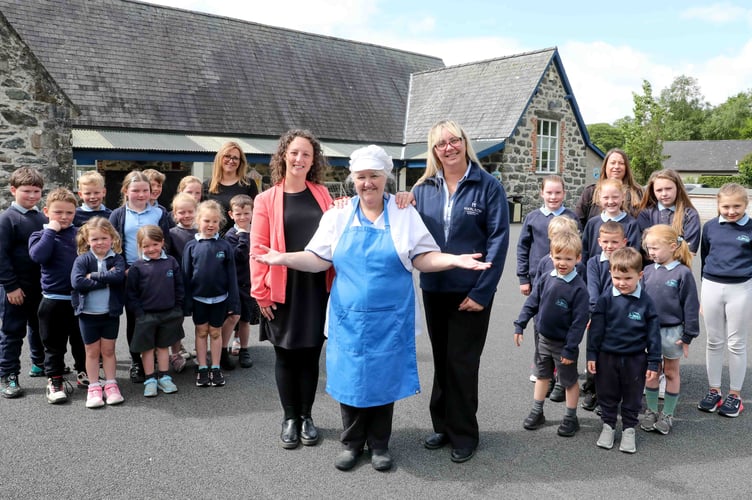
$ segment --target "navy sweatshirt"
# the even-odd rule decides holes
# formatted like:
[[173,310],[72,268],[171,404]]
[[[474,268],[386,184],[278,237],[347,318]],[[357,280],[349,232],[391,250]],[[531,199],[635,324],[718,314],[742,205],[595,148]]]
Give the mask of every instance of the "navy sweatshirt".
[[[537,267],[541,258],[549,254],[550,248],[550,241],[548,235],[548,224],[554,216],[553,212],[545,215],[540,208],[531,212],[526,216],[522,226],[517,246],[517,274],[520,284],[528,284],[534,281],[537,271]],[[578,222],[578,218],[574,212],[565,208],[560,215],[567,216]]]
[[702,277],[714,282],[731,284],[744,282],[752,278],[752,219],[747,217],[744,224],[740,225],[735,222],[720,222],[718,216],[706,222],[703,227],[700,252]]
[[225,234],[224,238],[230,243],[234,250],[234,255],[238,287],[248,295],[250,294],[250,288],[251,284],[250,275],[250,263],[249,259],[250,249],[250,232],[238,232],[234,226]]
[[525,302],[518,318],[514,323],[515,327],[515,334],[522,334],[530,319],[535,316],[535,327],[539,334],[551,339],[565,342],[561,355],[566,359],[577,360],[579,355],[579,348],[589,317],[588,293],[584,282],[578,274],[570,282],[549,273],[540,275],[534,284],[532,292]]
[[129,268],[126,281],[127,300],[128,308],[133,311],[136,317],[142,316],[146,312],[156,312],[168,310],[175,308],[182,308],[184,303],[184,284],[180,266],[172,256],[165,255],[166,258],[162,258],[150,260],[138,260]]
[[210,238],[189,241],[184,249],[182,268],[185,287],[185,296],[184,309],[187,314],[192,311],[194,297],[216,297],[227,294],[227,310],[237,314],[240,310],[238,287],[235,264],[234,251],[230,243],[223,239]]
[[71,280],[71,274],[74,262],[77,256],[77,249],[76,236],[79,229],[72,225],[58,232],[48,228],[33,233],[29,240],[29,254],[32,260],[41,266],[41,284],[43,295],[61,295],[70,296],[72,291]]
[[[585,226],[582,236],[583,248],[582,258],[585,263],[593,256],[601,254],[602,250],[598,242],[599,230],[604,222],[602,216],[598,216],[590,219]],[[626,213],[625,217],[618,221],[623,226],[625,236],[627,240],[627,245],[641,252],[641,233],[638,225],[635,219],[630,215]]]
[[[93,290],[109,287],[109,316],[117,317],[121,315],[125,300],[125,274],[126,262],[120,254],[116,254],[106,257],[104,261],[106,270],[102,272],[98,272],[98,261],[95,255],[91,251],[78,256],[74,262],[71,278],[72,290],[71,299],[74,310],[74,314],[79,315],[83,312],[86,294]],[[85,278],[88,273],[90,278]]]
[[170,254],[175,257],[178,263],[182,263],[183,250],[188,242],[194,240],[197,233],[197,228],[192,228],[188,229],[178,226],[170,228],[169,236],[171,240],[170,249]]
[[[699,215],[696,209],[690,208],[686,208],[684,213],[682,233],[681,235],[687,242],[691,253],[697,253],[700,243],[701,228]],[[674,211],[667,209],[667,217],[662,218],[658,206],[642,210],[638,216],[637,221],[641,234],[648,228],[658,224],[666,224],[671,225],[675,215]]]
[[598,353],[603,352],[618,355],[632,355],[647,351],[648,370],[657,371],[662,358],[660,323],[653,301],[645,291],[641,290],[640,297],[619,294],[614,297],[612,288],[604,292],[599,298],[592,314],[587,343],[587,361],[597,361]]
[[76,210],[74,218],[73,225],[77,227],[80,227],[90,219],[96,217],[102,217],[109,220],[112,210],[103,205],[97,210],[86,210],[79,206]]
[[22,213],[13,205],[0,214],[0,283],[7,292],[12,292],[20,288],[29,291],[40,291],[40,266],[30,258],[28,244],[31,234],[42,229],[47,220],[43,213],[37,210],[29,210],[25,213]]
[[612,288],[612,282],[610,272],[610,261],[606,260],[600,261],[602,252],[588,259],[587,266],[587,278],[586,282],[590,299],[590,308],[592,312],[598,299],[602,293]]
[[644,288],[652,298],[658,313],[661,327],[667,327],[683,325],[684,331],[681,340],[686,344],[690,344],[693,338],[699,336],[699,302],[696,283],[691,270],[687,266],[675,261],[667,267],[662,265],[657,267],[654,263],[645,267],[643,278]]

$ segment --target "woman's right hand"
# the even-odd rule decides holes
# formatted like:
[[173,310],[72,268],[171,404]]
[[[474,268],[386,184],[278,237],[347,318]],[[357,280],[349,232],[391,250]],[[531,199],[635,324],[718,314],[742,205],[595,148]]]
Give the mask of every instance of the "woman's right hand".
[[264,307],[260,307],[260,310],[262,315],[266,320],[270,321],[274,319],[274,316],[273,311],[276,310],[276,304],[272,303],[272,305]]
[[416,201],[414,196],[412,192],[400,191],[394,195],[395,197],[395,202],[398,208],[403,209],[410,205],[415,205]]

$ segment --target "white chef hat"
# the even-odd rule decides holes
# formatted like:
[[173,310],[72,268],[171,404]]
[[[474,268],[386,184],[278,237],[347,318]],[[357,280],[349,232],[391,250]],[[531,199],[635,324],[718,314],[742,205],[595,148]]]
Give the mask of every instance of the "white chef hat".
[[375,145],[370,145],[356,150],[350,155],[349,169],[352,173],[367,170],[382,170],[389,174],[393,168],[392,157],[388,155],[384,149]]

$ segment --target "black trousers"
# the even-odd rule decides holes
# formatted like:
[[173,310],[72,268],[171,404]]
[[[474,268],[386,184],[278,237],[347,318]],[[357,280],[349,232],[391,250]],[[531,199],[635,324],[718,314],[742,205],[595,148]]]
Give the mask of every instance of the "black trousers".
[[75,365],[76,372],[86,371],[85,362],[85,350],[79,327],[79,323],[74,314],[70,300],[49,299],[42,297],[38,311],[40,336],[44,346],[45,356],[44,364],[46,375],[50,377],[63,375],[65,366],[64,358],[68,342],[70,343]]
[[360,451],[367,443],[370,450],[387,450],[392,430],[394,403],[374,407],[358,408],[340,403],[341,415],[344,429],[341,435],[341,441],[346,449]]
[[285,419],[296,418],[301,416],[310,417],[315,398],[319,375],[319,362],[322,346],[296,349],[286,349],[275,346],[276,361],[275,366],[275,377],[281,404],[283,408]]
[[431,340],[435,370],[430,405],[430,412],[435,432],[446,433],[453,448],[476,448],[479,441],[479,430],[476,415],[478,407],[478,389],[480,360],[486,339],[491,309],[490,305],[480,312],[458,311],[459,304],[466,298],[466,294],[452,293],[437,293],[422,291],[429,336]]
[[644,352],[630,355],[623,355],[600,352],[597,358],[596,366],[595,383],[598,400],[602,411],[601,420],[612,427],[616,424],[618,408],[621,402],[621,411],[623,429],[636,427],[638,420],[638,414],[641,407],[647,364],[646,354]]

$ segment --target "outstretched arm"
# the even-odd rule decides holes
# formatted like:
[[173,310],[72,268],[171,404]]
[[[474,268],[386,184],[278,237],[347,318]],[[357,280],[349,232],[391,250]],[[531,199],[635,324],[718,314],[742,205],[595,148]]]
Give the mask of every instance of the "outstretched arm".
[[477,260],[482,257],[481,253],[457,255],[432,251],[417,255],[413,260],[413,264],[415,268],[422,272],[435,272],[442,271],[454,268],[460,268],[481,271],[491,267],[491,263]]
[[264,245],[257,245],[256,249],[260,249],[266,252],[265,254],[252,253],[251,258],[256,261],[268,265],[280,265],[301,271],[308,272],[319,272],[324,271],[330,268],[332,263],[321,258],[311,252],[305,251],[281,253]]

